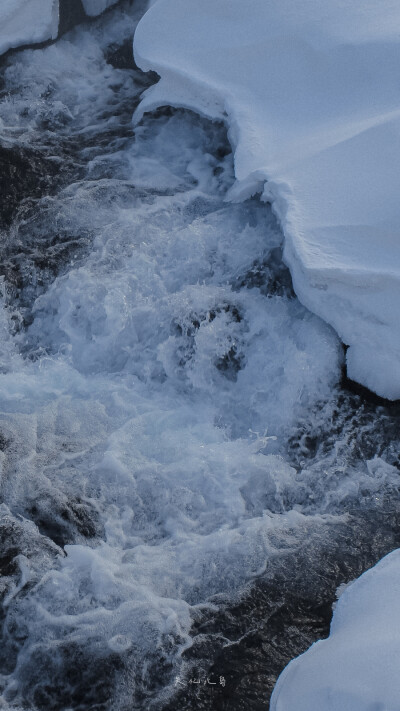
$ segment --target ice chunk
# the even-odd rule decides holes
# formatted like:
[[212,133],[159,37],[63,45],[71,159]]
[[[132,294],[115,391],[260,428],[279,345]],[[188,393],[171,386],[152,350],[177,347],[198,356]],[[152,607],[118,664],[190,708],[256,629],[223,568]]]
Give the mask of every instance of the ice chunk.
[[0,55],[8,50],[22,45],[33,44],[56,38],[58,31],[59,5],[58,0],[2,0],[0,11]]
[[145,70],[154,69],[162,79],[146,93],[135,118],[163,103],[188,107],[208,116],[228,119],[234,148],[237,185],[231,196],[237,199],[260,190],[266,180],[264,198],[271,200],[285,232],[285,260],[291,269],[296,292],[304,304],[332,325],[348,348],[348,375],[386,398],[400,398],[400,204],[397,196],[400,177],[400,88],[398,84],[400,5],[392,0],[377,4],[372,0],[332,0],[322,3],[317,0],[253,0],[245,9],[242,0],[160,0],[151,7],[137,27],[134,45],[136,62]]
[[400,696],[400,678],[398,672],[398,661],[400,653],[400,638],[398,633],[400,622],[400,550],[396,550],[387,556],[377,565],[344,590],[337,605],[332,622],[330,637],[313,645],[306,653],[291,662],[278,679],[271,701],[271,711],[309,711],[314,708],[320,711],[371,711],[381,709],[393,710],[398,708]]

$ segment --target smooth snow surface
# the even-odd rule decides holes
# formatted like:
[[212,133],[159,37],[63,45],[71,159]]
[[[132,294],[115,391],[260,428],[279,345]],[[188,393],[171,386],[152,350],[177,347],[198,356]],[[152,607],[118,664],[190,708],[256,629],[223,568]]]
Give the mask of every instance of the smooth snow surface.
[[291,662],[278,679],[271,701],[271,711],[398,711],[400,695],[400,677],[398,671],[400,652],[400,551],[398,550],[387,556],[378,564],[345,589],[338,602],[332,622],[330,637],[313,645],[306,653]]
[[58,25],[59,11],[58,0],[2,0],[0,7],[0,55],[12,48],[27,44],[32,44],[56,38],[58,31]]
[[236,187],[230,193],[234,200],[261,190],[267,180],[263,198],[271,200],[285,232],[285,259],[291,269],[295,290],[303,303],[333,326],[348,348],[348,375],[386,398],[400,398],[400,203],[398,194],[400,181],[400,88],[397,71],[400,64],[400,4],[395,0],[352,0],[302,0],[251,0],[244,6],[242,0],[160,0],[151,7],[138,26],[134,44],[136,62],[145,70],[153,69],[161,75],[161,81],[147,93],[138,112],[137,119],[148,109],[165,104],[190,107],[210,117],[227,118],[235,154]]

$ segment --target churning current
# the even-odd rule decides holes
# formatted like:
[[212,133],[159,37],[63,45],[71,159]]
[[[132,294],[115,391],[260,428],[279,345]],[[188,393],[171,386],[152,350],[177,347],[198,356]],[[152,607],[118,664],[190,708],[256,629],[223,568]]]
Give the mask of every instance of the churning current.
[[[391,529],[392,495],[398,488],[398,415],[348,392],[341,382],[342,347],[332,330],[297,301],[281,255],[282,235],[269,206],[255,199],[237,205],[228,200],[233,180],[232,156],[225,128],[185,111],[160,110],[133,129],[131,118],[142,92],[158,77],[144,75],[132,64],[132,35],[145,4],[126,2],[99,20],[80,26],[49,47],[10,54],[1,64],[0,157],[2,172],[0,271],[0,464],[1,468],[0,553],[1,642],[0,647],[0,708],[62,711],[156,709],[164,706],[193,679],[190,657],[195,622],[240,597],[277,567],[289,578],[295,573],[281,562],[313,541],[323,541],[338,561],[354,521],[365,512],[381,513],[381,530]],[[393,547],[393,537],[386,535],[370,561]],[[201,666],[207,680],[207,646]],[[222,646],[232,644],[221,627]]]

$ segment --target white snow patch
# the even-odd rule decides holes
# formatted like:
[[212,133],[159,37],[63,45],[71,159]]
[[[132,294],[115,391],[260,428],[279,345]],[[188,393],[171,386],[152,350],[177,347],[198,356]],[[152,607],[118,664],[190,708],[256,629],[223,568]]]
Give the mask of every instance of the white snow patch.
[[[59,0],[2,0],[0,11],[0,56],[12,48],[38,43],[57,38],[59,25]],[[118,0],[81,0],[86,14],[90,17],[98,16],[111,6],[115,5]]]
[[37,43],[56,38],[58,31],[59,9],[58,0],[2,0],[0,8],[0,55],[11,49],[23,45]]
[[400,677],[398,671],[398,662],[400,654],[400,638],[398,633],[400,622],[400,550],[396,550],[346,588],[340,597],[332,621],[330,637],[313,645],[307,652],[291,662],[278,679],[271,701],[271,711],[309,711],[314,708],[320,711],[393,711],[399,707],[400,691]]
[[138,121],[144,112],[164,104],[189,107],[213,118],[229,118],[231,140],[235,148],[235,171],[238,184],[231,197],[237,199],[257,191],[267,179],[264,198],[271,201],[286,233],[285,259],[291,269],[296,292],[304,304],[331,324],[348,346],[348,375],[383,396],[393,399],[400,398],[400,324],[397,313],[400,302],[400,204],[398,199],[400,131],[400,88],[398,84],[400,4],[392,0],[377,4],[372,0],[332,0],[322,3],[317,0],[252,0],[245,8],[241,0],[160,0],[151,7],[137,27],[134,45],[136,62],[145,70],[153,69],[161,75],[161,81],[147,92],[135,116]]

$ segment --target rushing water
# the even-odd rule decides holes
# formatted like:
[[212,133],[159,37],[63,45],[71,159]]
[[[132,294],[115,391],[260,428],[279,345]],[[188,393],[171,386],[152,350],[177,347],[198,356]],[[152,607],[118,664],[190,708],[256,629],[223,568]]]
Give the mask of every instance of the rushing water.
[[[1,68],[0,120],[2,183],[0,346],[1,580],[0,708],[65,711],[170,708],[267,708],[267,692],[285,662],[326,630],[335,589],[397,544],[399,411],[351,393],[341,384],[342,348],[333,331],[298,303],[281,256],[282,236],[269,206],[254,200],[238,205],[225,200],[233,179],[233,163],[225,129],[184,111],[161,110],[133,130],[131,118],[141,93],[156,77],[143,75],[131,61],[131,38],[144,4],[127,2],[96,22],[79,27],[50,47],[11,54]],[[193,689],[193,673],[206,680],[211,669],[217,688]],[[282,609],[290,610],[279,627],[269,622]],[[258,647],[257,660],[248,650]]]

